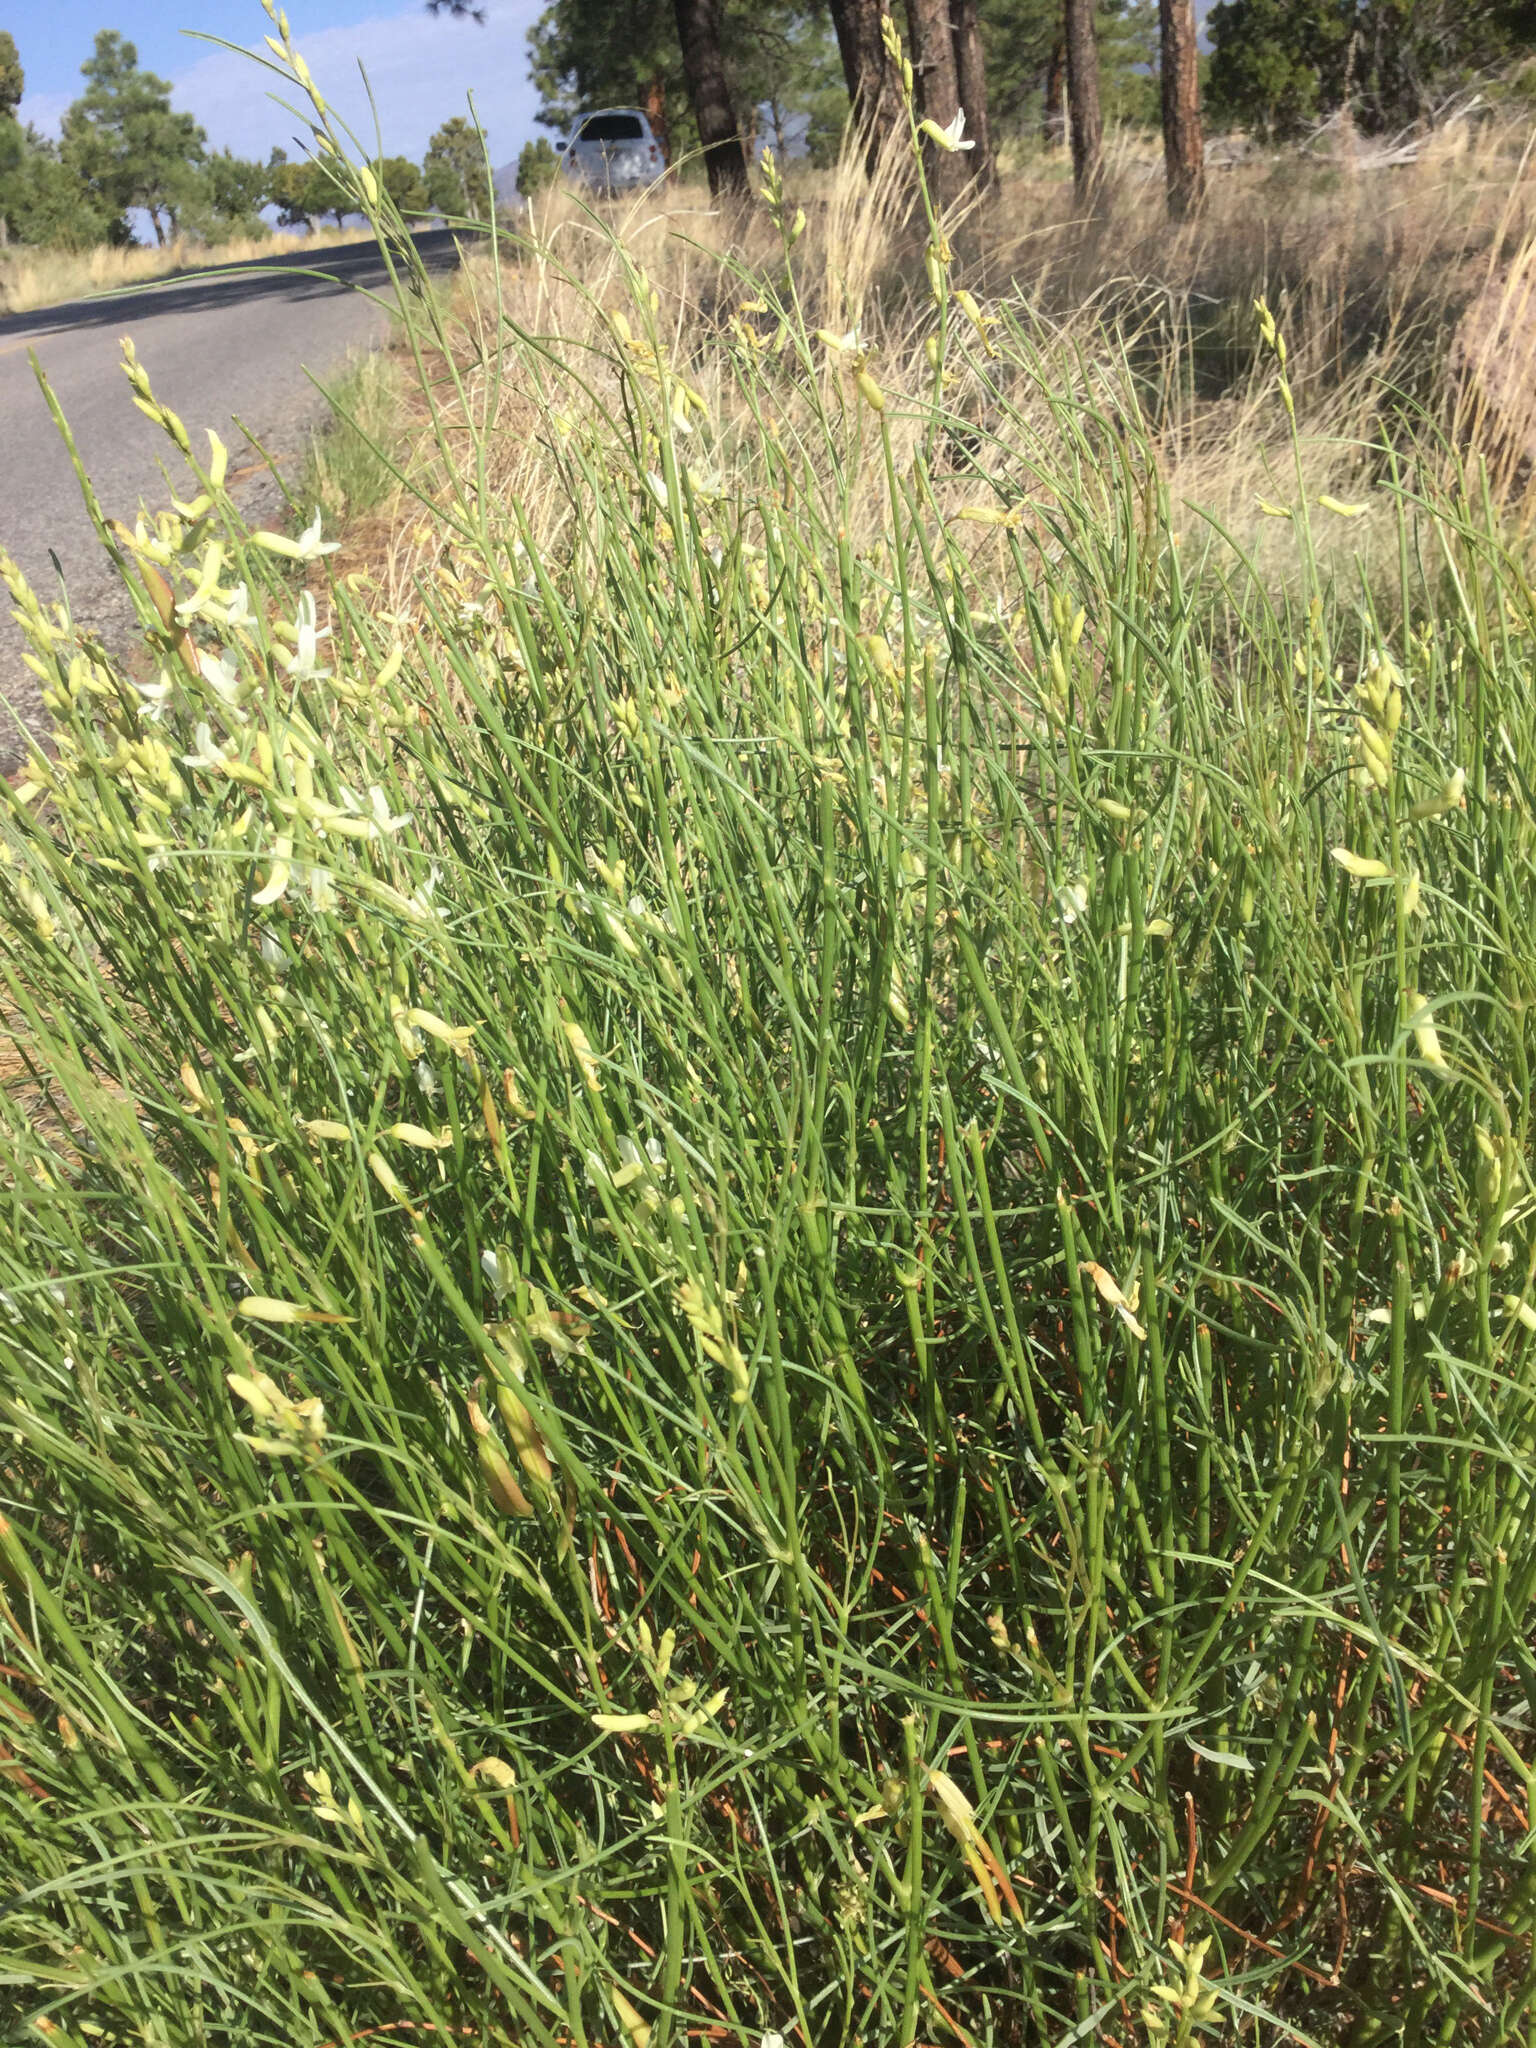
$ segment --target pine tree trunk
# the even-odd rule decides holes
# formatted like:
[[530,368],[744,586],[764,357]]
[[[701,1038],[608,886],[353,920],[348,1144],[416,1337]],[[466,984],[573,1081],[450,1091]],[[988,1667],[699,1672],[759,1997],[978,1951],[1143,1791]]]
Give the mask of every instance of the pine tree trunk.
[[847,0],[829,0],[829,9],[839,49],[851,111],[856,116],[860,105],[865,69],[865,54],[860,31],[859,8]]
[[1075,196],[1080,204],[1090,200],[1103,175],[1103,134],[1094,0],[1066,0],[1065,13],[1066,64]]
[[1183,219],[1197,210],[1203,202],[1205,185],[1203,139],[1200,109],[1196,31],[1191,0],[1160,0],[1162,109],[1168,210],[1173,219]]
[[866,137],[866,165],[872,170],[880,146],[900,120],[899,92],[895,75],[885,51],[881,31],[882,0],[829,0],[850,102],[851,119],[856,131]]
[[[921,115],[945,129],[951,125],[960,107],[948,0],[907,0],[912,61],[916,72]],[[925,160],[929,189],[936,205],[947,208],[961,194],[966,178],[965,155],[925,145]]]
[[1053,45],[1046,72],[1041,121],[1041,139],[1044,146],[1053,147],[1066,140],[1066,121],[1064,111],[1066,53],[1064,43],[1059,41]]
[[644,110],[660,151],[664,166],[670,168],[672,155],[669,124],[667,117],[665,80],[659,75],[655,75],[647,83],[644,94]]
[[714,0],[676,0],[676,13],[683,65],[702,147],[711,193],[715,198],[745,194],[748,185],[747,162],[727,79]]
[[966,134],[974,139],[975,146],[967,158],[971,177],[984,192],[996,184],[996,167],[991,145],[984,57],[976,0],[950,0],[951,27],[959,102],[966,116]]

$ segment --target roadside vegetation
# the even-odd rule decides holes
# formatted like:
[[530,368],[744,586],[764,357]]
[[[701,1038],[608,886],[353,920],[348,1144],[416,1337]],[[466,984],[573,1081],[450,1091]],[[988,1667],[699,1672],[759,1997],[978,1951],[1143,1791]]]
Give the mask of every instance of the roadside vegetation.
[[372,238],[372,227],[315,229],[300,240],[286,242],[266,233],[207,243],[176,239],[162,247],[101,245],[81,251],[19,249],[0,254],[0,311],[11,313],[31,311],[97,293],[125,289],[188,271],[226,267],[285,254],[302,264],[316,251]]
[[401,345],[346,381],[287,534],[247,530],[217,440],[189,433],[130,354],[126,393],[165,429],[179,502],[100,534],[141,606],[142,646],[120,660],[6,568],[55,727],[3,804],[0,1320],[0,1982],[20,2040],[246,2047],[425,2038],[589,2048],[1250,2044],[1527,2043],[1535,2007],[1536,1185],[1532,1175],[1536,739],[1525,429],[1499,378],[1523,331],[1531,186],[1510,128],[1445,135],[1388,174],[1289,160],[1234,170],[1177,229],[1140,148],[1108,149],[1087,214],[1063,177],[1017,180],[1008,207],[936,218],[909,84],[891,145],[788,192],[772,161],[750,213],[545,196],[444,294],[416,275],[401,213],[313,102],[329,161],[401,270]]

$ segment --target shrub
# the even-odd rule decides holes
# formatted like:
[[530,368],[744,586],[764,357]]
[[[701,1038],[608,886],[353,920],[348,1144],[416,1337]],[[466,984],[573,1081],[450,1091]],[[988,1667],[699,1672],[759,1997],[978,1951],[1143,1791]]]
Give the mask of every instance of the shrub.
[[[325,582],[322,539],[252,535],[131,356],[133,388],[196,472],[177,514],[104,533],[140,588],[151,662],[120,665],[7,573],[48,686],[58,748],[7,801],[3,972],[16,1077],[3,1117],[5,1800],[10,1995],[58,2035],[320,2043],[401,2027],[524,2042],[1072,2040],[1515,2037],[1530,2000],[1531,1437],[1536,1281],[1529,1170],[1536,613],[1490,501],[1384,447],[1373,498],[1399,546],[1374,592],[1328,568],[1359,507],[1296,489],[1282,506],[1294,599],[1168,503],[1121,365],[1073,363],[1021,309],[966,299],[936,253],[909,400],[857,338],[809,333],[795,308],[796,221],[770,182],[779,260],[700,366],[674,362],[646,279],[621,245],[580,344],[520,337],[471,367],[530,394],[549,517],[485,487],[482,400],[430,293],[415,302],[443,465],[409,610]],[[1274,404],[1293,403],[1266,315]]]

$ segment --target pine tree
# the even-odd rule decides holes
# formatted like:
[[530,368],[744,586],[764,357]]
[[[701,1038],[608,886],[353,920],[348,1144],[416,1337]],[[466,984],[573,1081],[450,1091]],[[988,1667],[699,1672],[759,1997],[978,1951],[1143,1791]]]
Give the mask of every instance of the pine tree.
[[432,135],[422,166],[430,206],[440,214],[461,216],[482,210],[488,202],[487,185],[487,163],[482,137],[464,116],[453,116]]
[[58,145],[29,126],[17,129],[9,169],[0,169],[0,244],[11,240],[25,245],[79,251],[109,242],[122,243],[132,239],[124,219],[100,208],[75,171],[61,161]]
[[1536,4],[1531,0],[1220,0],[1206,22],[1213,46],[1210,81],[1212,101],[1224,115],[1275,137],[1292,134],[1348,103],[1364,129],[1390,129],[1426,116],[1447,93],[1536,46]]
[[1263,134],[1280,138],[1296,133],[1339,100],[1357,13],[1350,0],[1220,0],[1206,19],[1213,48],[1210,78],[1212,99],[1226,117],[1240,120]]
[[1064,62],[1062,0],[980,0],[980,26],[987,73],[989,109],[997,133],[1019,133],[1030,123],[1055,50]]
[[206,136],[193,117],[170,107],[170,83],[139,67],[136,47],[114,31],[99,31],[92,57],[81,67],[87,90],[67,109],[62,126],[62,161],[82,179],[98,208],[119,215],[136,206],[145,209],[161,245],[174,235],[181,208],[201,195],[200,171],[206,156]]
[[260,213],[272,198],[268,165],[240,158],[226,150],[211,154],[204,165],[198,193],[187,202],[181,224],[210,239],[237,231],[251,236],[267,232]]
[[[1047,141],[1059,134],[1066,80],[1063,0],[979,0],[989,106],[996,134],[1018,134],[1042,124]],[[1100,101],[1103,117],[1155,122],[1158,117],[1156,66],[1158,29],[1156,0],[1097,0],[1094,23],[1100,82]]]
[[23,70],[15,41],[9,32],[0,31],[0,119],[16,120],[19,106],[24,94],[25,83]]
[[6,195],[10,182],[20,168],[25,151],[25,141],[16,112],[24,93],[24,75],[15,42],[8,32],[0,31],[0,248],[7,245],[10,232],[6,209]]
[[380,180],[383,191],[403,216],[421,215],[428,207],[428,193],[421,168],[405,156],[389,156],[382,159],[379,165]]

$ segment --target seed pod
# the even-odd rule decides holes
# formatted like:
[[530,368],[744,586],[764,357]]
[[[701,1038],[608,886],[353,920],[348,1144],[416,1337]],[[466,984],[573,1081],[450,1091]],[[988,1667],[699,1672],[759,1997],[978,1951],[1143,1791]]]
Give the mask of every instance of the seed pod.
[[498,1411],[526,1474],[538,1484],[548,1486],[552,1479],[552,1468],[542,1437],[529,1412],[512,1384],[498,1376],[495,1388],[495,1400]]
[[617,1987],[610,1987],[610,1994],[630,2044],[630,2048],[648,2048],[652,2029],[635,2007]]
[[1414,988],[1404,990],[1402,999],[1405,1022],[1413,1033],[1420,1055],[1428,1065],[1443,1069],[1448,1067],[1432,1018],[1433,1014],[1431,1006]]
[[341,1314],[324,1311],[299,1303],[249,1293],[238,1303],[238,1312],[247,1318],[271,1324],[320,1324],[337,1325],[349,1323],[353,1319]]
[[468,1418],[476,1439],[477,1459],[493,1503],[502,1513],[520,1518],[530,1518],[534,1511],[495,1438],[492,1427],[479,1404],[477,1394],[467,1397]]
[[1343,845],[1330,849],[1332,859],[1351,876],[1359,880],[1372,880],[1383,879],[1390,875],[1391,869],[1380,860],[1360,855]]

